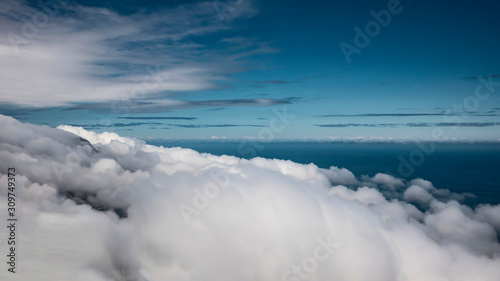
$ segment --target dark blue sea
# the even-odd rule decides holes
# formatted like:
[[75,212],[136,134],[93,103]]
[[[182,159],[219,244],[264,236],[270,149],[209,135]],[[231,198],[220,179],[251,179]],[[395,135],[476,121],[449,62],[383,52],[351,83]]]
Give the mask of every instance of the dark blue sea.
[[384,173],[408,180],[416,178],[421,178],[431,181],[438,188],[444,188],[457,193],[473,193],[477,198],[468,198],[465,203],[472,206],[483,203],[500,204],[500,144],[488,143],[477,143],[473,144],[457,143],[414,144],[390,143],[329,142],[287,142],[245,143],[229,141],[163,141],[148,141],[149,144],[167,147],[179,146],[217,155],[230,155],[245,158],[251,158],[255,156],[290,160],[304,164],[313,163],[323,168],[334,166],[347,168],[358,177],[362,175],[374,176],[377,172]]

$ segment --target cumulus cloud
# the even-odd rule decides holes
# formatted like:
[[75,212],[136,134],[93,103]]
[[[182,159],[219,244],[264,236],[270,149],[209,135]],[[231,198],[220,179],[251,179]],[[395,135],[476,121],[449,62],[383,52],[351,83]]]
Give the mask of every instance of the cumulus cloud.
[[333,166],[328,169],[321,169],[321,172],[325,174],[333,185],[346,185],[346,186],[359,184],[359,182],[353,173],[345,168],[339,168],[335,166]]
[[421,186],[415,185],[411,185],[404,193],[404,199],[409,202],[414,202],[422,204],[426,204],[430,202],[433,198],[432,195],[423,188]]
[[393,176],[381,173],[377,173],[375,176],[370,179],[371,181],[375,183],[380,184],[388,188],[393,190],[404,185],[403,181],[394,177]]
[[[500,275],[500,206],[481,205],[476,208],[467,207],[423,179],[408,182],[385,174],[357,177],[344,168],[319,169],[315,164],[305,165],[283,160],[256,158],[248,160],[230,156],[216,156],[177,147],[167,148],[148,145],[139,140],[122,137],[114,133],[95,133],[72,125],[53,128],[22,123],[10,117],[0,116],[0,182],[7,182],[7,167],[16,167],[16,195],[19,203],[17,280],[307,280],[497,280]],[[6,250],[6,229],[2,226],[0,233],[2,252]],[[4,187],[0,191],[0,202],[6,202],[7,191]],[[1,270],[0,279],[10,278],[9,272]],[[425,207],[412,205],[414,200],[427,203]],[[1,212],[5,213],[6,204],[0,204]],[[384,191],[391,191],[394,197],[388,197]]]

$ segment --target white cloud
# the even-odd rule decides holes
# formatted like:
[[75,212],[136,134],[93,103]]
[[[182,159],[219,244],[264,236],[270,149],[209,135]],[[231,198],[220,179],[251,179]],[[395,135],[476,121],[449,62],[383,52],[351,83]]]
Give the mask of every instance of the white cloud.
[[395,190],[396,188],[404,186],[404,184],[402,180],[394,177],[393,176],[381,173],[377,173],[374,177],[371,178],[371,181],[375,183],[380,184],[392,190]]
[[321,170],[328,178],[333,185],[352,185],[359,184],[359,182],[356,178],[354,174],[350,171],[344,168],[340,168],[333,166],[328,169],[321,169]]
[[[320,169],[313,164],[303,165],[288,161],[258,158],[247,160],[235,157],[204,154],[188,149],[154,147],[139,141],[108,133],[99,134],[64,125],[58,129],[21,123],[9,117],[0,115],[0,159],[1,183],[7,182],[6,169],[11,166],[16,167],[17,201],[19,205],[18,238],[18,280],[282,280],[283,274],[300,264],[304,274],[311,280],[497,280],[500,275],[499,207],[486,205],[473,209],[448,198],[434,197],[433,184],[422,180],[407,182],[382,174],[355,184],[356,176],[342,168]],[[318,240],[329,236],[338,245],[310,273],[302,264],[318,249]],[[423,193],[428,206],[423,212],[402,199],[405,189],[410,196],[417,189],[417,200]],[[390,184],[398,187],[399,196],[388,198],[377,188]],[[196,210],[187,224],[179,208],[183,204]],[[0,191],[0,202],[6,202],[7,191],[4,187]],[[3,226],[0,230],[0,240],[5,241],[7,230]],[[0,273],[0,279],[7,279],[11,276],[4,268]],[[354,186],[331,185],[342,181]],[[6,204],[0,204],[0,212],[5,213]],[[0,246],[4,254],[7,245],[3,241]]]
[[263,43],[256,42],[250,46],[238,51],[218,51],[192,41],[194,37],[207,35],[232,28],[231,19],[252,17],[256,12],[249,0],[228,13],[225,23],[221,22],[211,2],[201,2],[148,12],[139,12],[129,15],[123,15],[109,9],[82,6],[78,4],[54,1],[48,7],[28,5],[25,1],[2,0],[0,16],[0,33],[7,36],[0,36],[0,80],[2,84],[0,91],[1,101],[33,106],[59,106],[77,102],[100,102],[149,97],[154,94],[164,94],[169,91],[181,92],[217,88],[216,81],[228,81],[226,74],[242,70],[242,66],[235,63],[232,56],[242,55],[246,52],[269,52],[274,51]]
[[433,198],[433,196],[427,191],[423,188],[417,185],[412,185],[407,189],[405,190],[404,195],[404,199],[409,202],[413,202],[421,204],[428,204]]

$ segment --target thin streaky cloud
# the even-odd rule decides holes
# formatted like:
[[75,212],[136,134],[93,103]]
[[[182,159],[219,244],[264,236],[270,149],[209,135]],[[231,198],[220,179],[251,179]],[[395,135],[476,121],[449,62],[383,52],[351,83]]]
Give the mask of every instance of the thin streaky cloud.
[[207,111],[221,111],[226,109],[228,108],[222,107],[219,107],[215,108],[211,108],[205,110]]
[[109,113],[113,112],[117,113],[121,112],[132,113],[147,113],[168,112],[174,110],[196,108],[210,107],[223,108],[228,107],[251,106],[255,107],[272,106],[284,104],[290,104],[300,99],[299,98],[291,97],[290,98],[280,99],[238,99],[216,100],[193,101],[183,100],[161,99],[163,100],[143,100],[116,102],[87,103],[75,105],[66,109],[67,110],[89,110],[99,112]]
[[[262,125],[258,125],[250,124],[246,125],[236,124],[204,124],[196,125],[178,124],[164,124],[164,125],[172,127],[185,128],[219,128],[238,127],[265,127]],[[165,128],[170,128],[168,127],[167,127]]]
[[319,127],[328,128],[335,128],[356,127],[486,127],[499,126],[500,122],[456,122],[458,123],[450,122],[445,122],[429,123],[423,122],[421,123],[381,123],[377,124],[357,123],[335,124],[316,124],[315,126]]
[[265,81],[246,81],[247,83],[252,84],[262,85],[269,84],[279,85],[295,83],[296,81],[278,80],[269,80]]
[[124,127],[134,127],[146,125],[163,125],[163,123],[158,123],[138,122],[133,122],[131,123],[122,123],[102,124],[67,124],[67,125],[76,127],[89,128],[110,128],[117,127],[115,128]]
[[269,85],[284,85],[297,83],[303,81],[305,81],[309,79],[309,77],[302,77],[302,78],[294,80],[274,80],[254,81],[245,81],[245,83],[249,84],[253,87],[263,87]]
[[195,120],[199,118],[194,117],[117,117],[118,119],[137,120]]
[[[315,116],[318,117],[322,118],[339,117],[407,117],[430,116],[454,116],[454,114],[438,113],[370,113],[366,114],[332,114]],[[480,113],[476,114],[472,113],[467,116],[480,116],[489,117],[500,116],[499,114],[488,114]],[[459,115],[462,116],[464,115]]]

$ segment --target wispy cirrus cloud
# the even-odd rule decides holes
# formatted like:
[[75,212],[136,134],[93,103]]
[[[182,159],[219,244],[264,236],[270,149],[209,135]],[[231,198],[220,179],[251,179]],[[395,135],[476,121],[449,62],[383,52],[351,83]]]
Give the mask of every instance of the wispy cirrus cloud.
[[[253,17],[257,12],[250,1],[246,1],[228,13],[224,22],[220,21],[211,1],[199,2],[151,11],[141,11],[125,15],[106,8],[90,7],[70,2],[54,2],[49,8],[12,0],[5,0],[0,5],[0,58],[3,62],[0,66],[1,101],[16,104],[47,107],[62,106],[77,102],[104,102],[112,100],[126,100],[161,93],[215,89],[221,87],[218,81],[228,81],[228,74],[241,71],[245,68],[241,59],[257,53],[275,52],[264,42],[255,41],[251,44],[236,41],[231,43],[242,47],[229,49],[214,49],[204,43],[197,42],[197,38],[233,29],[233,19]],[[33,21],[34,15],[38,15],[38,21]],[[240,59],[237,63],[235,57]]]

